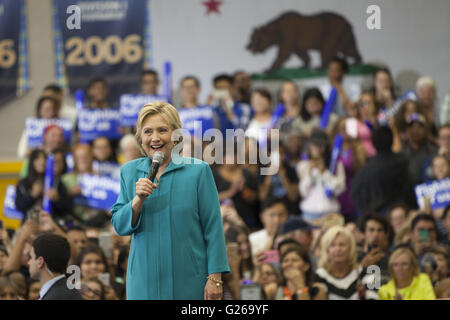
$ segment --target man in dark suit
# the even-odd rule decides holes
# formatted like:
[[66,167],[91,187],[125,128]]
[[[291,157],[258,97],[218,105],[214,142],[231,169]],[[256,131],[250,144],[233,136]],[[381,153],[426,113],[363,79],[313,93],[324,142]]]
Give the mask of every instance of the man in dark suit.
[[34,240],[30,252],[29,269],[31,278],[40,280],[42,286],[38,300],[83,300],[80,294],[75,288],[71,289],[67,286],[66,270],[70,256],[70,246],[68,242],[65,238],[55,234],[47,233],[41,235]]

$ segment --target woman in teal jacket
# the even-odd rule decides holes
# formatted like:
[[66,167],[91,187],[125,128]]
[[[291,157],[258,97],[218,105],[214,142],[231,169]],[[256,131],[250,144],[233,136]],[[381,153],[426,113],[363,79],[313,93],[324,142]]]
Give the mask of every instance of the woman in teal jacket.
[[[173,149],[177,142],[172,142],[172,132],[182,127],[176,108],[162,101],[145,105],[139,112],[136,137],[144,152],[149,156],[128,162],[121,169],[120,195],[112,208],[112,224],[119,235],[132,235],[127,272],[126,291],[128,299],[222,299],[221,273],[230,271],[227,258],[218,194],[210,167],[205,162],[179,156]],[[157,150],[163,152],[164,158],[156,174],[157,185],[146,178],[150,168],[150,159]]]

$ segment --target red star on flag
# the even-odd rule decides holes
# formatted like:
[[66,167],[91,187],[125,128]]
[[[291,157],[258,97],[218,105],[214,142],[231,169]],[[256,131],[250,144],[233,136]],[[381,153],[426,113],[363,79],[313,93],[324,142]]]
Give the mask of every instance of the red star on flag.
[[222,1],[210,0],[206,1],[203,2],[203,3],[207,8],[207,10],[206,14],[210,15],[208,14],[215,12],[218,14],[220,14],[219,7],[222,3]]

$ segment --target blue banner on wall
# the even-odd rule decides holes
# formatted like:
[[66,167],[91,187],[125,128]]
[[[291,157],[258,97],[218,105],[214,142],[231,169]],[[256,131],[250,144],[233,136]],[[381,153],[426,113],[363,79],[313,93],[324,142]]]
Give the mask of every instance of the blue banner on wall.
[[41,146],[43,143],[43,133],[46,127],[50,125],[54,124],[60,127],[63,131],[64,137],[68,145],[70,145],[72,136],[73,126],[73,121],[68,119],[43,119],[31,117],[27,117],[25,121],[25,127],[28,139],[28,148],[35,148]]
[[445,179],[432,181],[432,182],[422,184],[415,186],[415,190],[416,198],[418,204],[421,209],[424,208],[425,200],[424,202],[424,197],[428,197],[430,201],[431,207],[433,209],[443,208],[450,204],[450,177]]
[[99,176],[88,174],[85,174],[78,176],[78,185],[80,185],[82,192],[81,196],[74,197],[74,202],[75,204],[103,210],[110,210],[116,201],[120,190],[120,180],[105,176]]
[[120,139],[121,135],[119,131],[120,121],[120,113],[119,109],[114,109],[81,109],[78,115],[78,127],[80,135],[80,141],[83,143],[87,143],[101,136],[103,136],[113,140],[116,139]]
[[[77,2],[72,0],[54,0],[55,47],[57,60],[56,64],[57,76],[60,84],[67,85],[72,93],[78,88],[86,88],[89,78],[96,76],[103,76],[109,85],[110,101],[111,105],[117,105],[121,92],[137,92],[139,88],[139,81],[143,66],[146,53],[144,45],[148,6],[148,1],[116,0],[82,1]],[[77,18],[79,18],[79,23],[77,26]]]
[[140,110],[145,104],[160,100],[163,101],[168,101],[165,96],[156,95],[132,94],[123,94],[120,98],[120,125],[130,127],[135,126],[138,118],[138,114]]
[[0,104],[23,93],[28,90],[28,67],[26,33],[25,4],[24,0],[0,0]]
[[16,195],[16,186],[12,185],[8,185],[6,189],[6,193],[5,194],[3,212],[4,216],[8,218],[22,220],[24,216],[23,213],[16,209],[15,203]]

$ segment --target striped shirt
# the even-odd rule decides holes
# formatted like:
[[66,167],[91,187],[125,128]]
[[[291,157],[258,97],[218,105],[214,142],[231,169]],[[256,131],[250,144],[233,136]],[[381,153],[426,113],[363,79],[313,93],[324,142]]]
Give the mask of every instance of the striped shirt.
[[326,287],[328,299],[331,300],[359,300],[361,299],[357,288],[359,283],[364,284],[365,292],[365,300],[378,300],[378,295],[376,291],[368,289],[366,285],[365,285],[369,279],[361,266],[358,266],[358,268],[354,269],[343,278],[336,278],[323,268],[319,268],[316,272],[317,277],[317,281],[321,283]]

